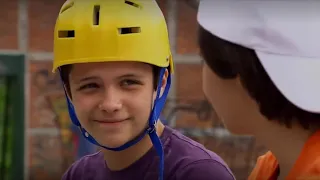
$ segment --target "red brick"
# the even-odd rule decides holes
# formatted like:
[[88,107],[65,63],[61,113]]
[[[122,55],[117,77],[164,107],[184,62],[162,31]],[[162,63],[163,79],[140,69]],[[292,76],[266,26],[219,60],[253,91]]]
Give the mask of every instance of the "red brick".
[[197,44],[197,22],[196,17],[197,15],[196,10],[191,7],[184,2],[182,1],[177,1],[178,7],[177,28],[177,53],[180,54],[197,54],[199,51]]
[[54,27],[58,13],[61,7],[65,0],[44,1],[42,0],[28,0],[29,28],[29,51],[40,51],[53,52],[53,37]]
[[[70,129],[71,121],[68,113],[64,94],[58,74],[51,73],[52,61],[30,61],[30,91],[31,100],[29,105],[30,111],[30,120],[29,129],[52,128],[51,130],[59,130],[59,136],[52,136],[48,135],[34,136],[30,137],[30,169],[31,175],[37,175],[36,179],[46,179],[50,177],[53,180],[58,178],[74,160],[75,155],[74,152],[72,138],[72,132]],[[38,167],[49,167],[50,168],[42,169]],[[45,158],[39,158],[42,154]]]
[[0,24],[0,49],[18,49],[18,21],[18,1],[16,0],[4,0],[1,2],[0,9],[0,15],[1,19]]
[[72,152],[72,148],[68,148],[67,144],[63,142],[60,136],[41,134],[43,135],[37,135],[29,136],[28,141],[29,139],[29,155],[30,159],[29,170],[29,175],[30,173],[29,179],[36,180],[44,180],[42,179],[54,180],[61,179],[61,177],[66,168],[70,166],[73,161],[75,156],[71,153],[67,154],[66,152]]
[[202,89],[202,65],[198,64],[176,64],[176,70],[174,76],[175,74],[177,89],[177,95],[180,97],[194,99],[203,99],[204,97]]
[[[178,104],[183,105],[194,105],[200,102],[205,100],[202,89],[201,70],[201,65],[189,64],[176,64],[176,71],[175,75],[176,81],[176,93],[178,101]],[[196,113],[190,112],[180,112],[177,117],[177,127],[186,127],[205,128],[212,127],[215,122],[219,121],[214,111],[211,111],[212,115],[209,119],[205,120],[199,120]]]
[[161,10],[165,17],[166,19],[167,17],[167,7],[166,9],[167,5],[167,0],[156,0]]
[[68,115],[66,103],[60,80],[57,74],[53,74],[51,71],[52,65],[52,61],[31,61],[30,64],[30,88],[30,98],[31,100],[29,105],[30,109],[30,121],[29,128],[57,127],[57,125],[67,127],[70,123]]

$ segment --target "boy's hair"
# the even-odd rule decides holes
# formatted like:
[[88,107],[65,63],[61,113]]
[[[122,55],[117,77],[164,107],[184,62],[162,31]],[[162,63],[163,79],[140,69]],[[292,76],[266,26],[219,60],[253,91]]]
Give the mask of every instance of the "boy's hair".
[[199,26],[198,35],[198,41],[201,53],[206,63],[215,74],[224,79],[232,79],[239,77],[242,84],[252,98],[256,101],[259,106],[261,114],[271,120],[276,120],[290,128],[293,122],[296,121],[306,130],[315,125],[320,126],[320,114],[311,113],[298,108],[285,98],[282,93],[278,90],[268,75],[260,62],[254,50],[223,40],[207,31],[203,27]]
[[[64,65],[63,67],[62,65],[60,71],[63,84],[64,83],[67,92],[71,99],[72,93],[71,95],[70,88],[69,77],[72,67],[72,65]],[[153,74],[153,82],[154,90],[157,90],[157,86],[159,78],[160,70],[160,68],[156,66],[150,65],[152,66]]]

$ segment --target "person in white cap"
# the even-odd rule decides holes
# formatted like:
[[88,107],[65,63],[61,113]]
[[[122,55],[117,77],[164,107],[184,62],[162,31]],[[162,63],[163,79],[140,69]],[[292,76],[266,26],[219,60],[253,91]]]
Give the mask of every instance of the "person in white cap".
[[198,21],[199,25],[198,40],[201,54],[205,62],[203,68],[203,89],[206,96],[217,112],[230,132],[240,135],[254,135],[259,143],[264,144],[270,151],[260,157],[249,178],[253,180],[268,179],[320,179],[320,31],[320,1],[201,1],[198,12]]

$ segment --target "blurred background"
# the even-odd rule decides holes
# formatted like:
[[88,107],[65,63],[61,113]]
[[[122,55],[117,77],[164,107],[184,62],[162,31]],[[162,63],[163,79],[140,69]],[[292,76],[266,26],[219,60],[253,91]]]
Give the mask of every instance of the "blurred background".
[[[0,180],[18,180],[22,179],[29,180],[58,180],[66,169],[77,159],[96,150],[97,148],[83,140],[79,133],[78,129],[74,127],[69,119],[64,97],[59,78],[51,72],[53,53],[53,32],[56,16],[61,6],[65,0],[46,1],[42,0],[2,0],[0,8]],[[157,0],[165,15],[169,30],[176,71],[169,99],[161,119],[170,126],[179,130],[188,136],[196,140],[217,153],[227,162],[239,180],[245,179],[252,168],[258,156],[265,152],[264,148],[255,143],[254,139],[250,137],[236,136],[231,135],[224,128],[214,111],[205,99],[202,92],[201,77],[201,59],[196,42],[196,33],[197,29],[196,16],[197,0]]]

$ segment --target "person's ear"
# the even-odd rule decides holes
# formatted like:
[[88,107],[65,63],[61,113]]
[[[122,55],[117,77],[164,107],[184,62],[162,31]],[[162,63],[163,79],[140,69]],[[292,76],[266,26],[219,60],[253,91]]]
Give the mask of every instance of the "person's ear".
[[161,80],[161,87],[160,98],[162,96],[164,91],[167,84],[167,80],[169,76],[169,72],[168,69],[166,69],[164,75]]

